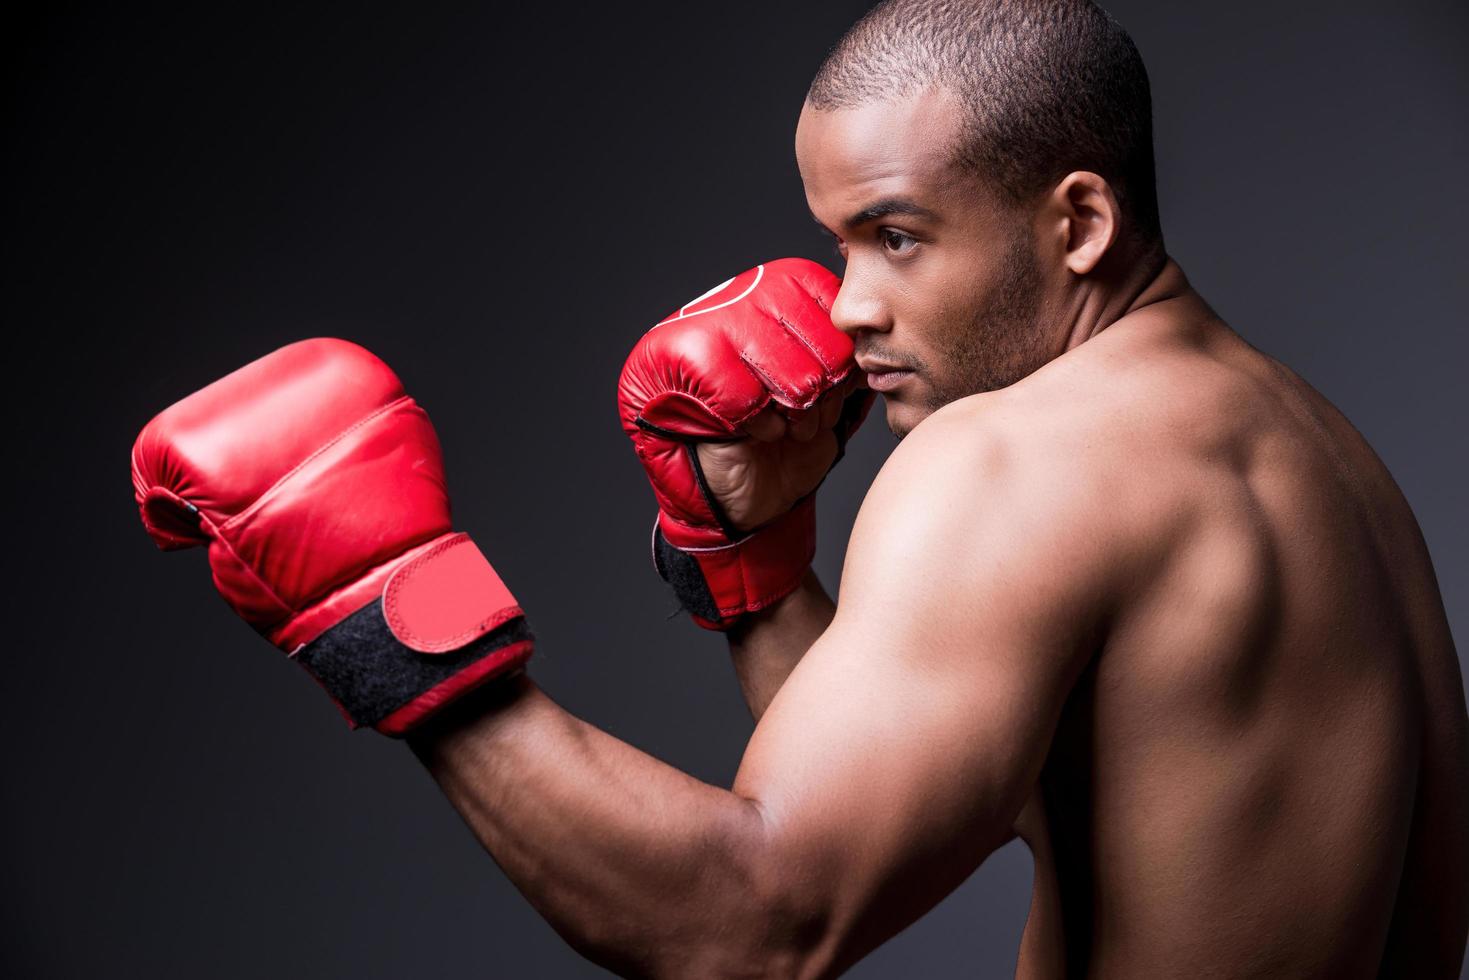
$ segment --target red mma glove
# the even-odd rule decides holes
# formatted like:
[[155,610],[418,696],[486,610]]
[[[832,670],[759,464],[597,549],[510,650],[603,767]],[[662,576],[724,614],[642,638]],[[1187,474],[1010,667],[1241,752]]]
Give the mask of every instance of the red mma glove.
[[132,479],[144,526],[163,551],[206,544],[216,589],[243,619],[310,672],[341,708],[351,727],[370,726],[385,734],[401,735],[445,704],[491,678],[516,671],[531,655],[534,641],[520,606],[468,535],[453,532],[438,439],[429,420],[385,363],[355,344],[333,338],[295,342],[241,368],[161,412],[142,430],[132,449]]
[[[815,491],[838,460],[875,399],[854,363],[852,341],[832,324],[829,313],[841,281],[818,263],[787,257],[750,269],[690,302],[650,329],[630,353],[619,380],[620,420],[647,472],[660,508],[653,532],[652,550],[655,567],[700,627],[727,630],[740,616],[772,604],[795,589],[815,554]],[[747,426],[772,405],[796,429],[811,412],[823,412],[823,427],[812,440],[740,447],[714,475],[700,456],[698,444],[726,444],[751,438]],[[730,517],[732,513],[772,514],[753,527]]]

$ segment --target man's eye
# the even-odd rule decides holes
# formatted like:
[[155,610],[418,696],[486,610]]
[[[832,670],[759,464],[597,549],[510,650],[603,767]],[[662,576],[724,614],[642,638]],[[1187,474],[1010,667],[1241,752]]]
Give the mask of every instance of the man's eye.
[[880,239],[887,250],[895,254],[903,254],[910,250],[912,245],[916,243],[914,239],[906,235],[891,229],[881,229],[879,233]]

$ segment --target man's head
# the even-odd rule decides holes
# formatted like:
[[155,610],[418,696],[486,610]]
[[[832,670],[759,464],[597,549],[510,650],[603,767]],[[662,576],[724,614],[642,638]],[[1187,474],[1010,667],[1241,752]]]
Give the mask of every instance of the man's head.
[[847,265],[832,319],[853,336],[859,362],[905,366],[913,370],[887,397],[889,426],[900,438],[932,411],[960,397],[1013,384],[1065,350],[1087,303],[1085,283],[1104,283],[1110,271],[1157,261],[1163,253],[1154,186],[1149,83],[1141,60],[1126,33],[1089,0],[888,0],[867,13],[833,48],[812,82],[797,129],[796,152],[809,206],[819,223],[836,235]]

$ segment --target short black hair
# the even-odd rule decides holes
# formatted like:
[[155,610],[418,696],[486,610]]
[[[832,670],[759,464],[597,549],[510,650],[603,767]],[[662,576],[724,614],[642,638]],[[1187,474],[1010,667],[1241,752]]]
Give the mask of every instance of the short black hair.
[[1107,179],[1116,194],[1133,238],[1148,253],[1163,251],[1156,193],[1150,85],[1142,59],[1127,32],[1091,0],[886,0],[870,10],[831,48],[810,86],[806,100],[816,110],[845,108],[912,94],[935,83],[954,92],[968,109],[953,157],[1007,206],[1031,202],[1071,171],[1088,169]]

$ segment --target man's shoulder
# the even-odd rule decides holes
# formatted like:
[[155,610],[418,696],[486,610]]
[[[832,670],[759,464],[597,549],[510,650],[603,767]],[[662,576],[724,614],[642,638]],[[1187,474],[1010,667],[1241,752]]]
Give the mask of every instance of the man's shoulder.
[[1136,559],[1155,560],[1160,543],[1173,539],[1198,483],[1189,448],[1168,431],[1175,424],[1147,400],[1144,389],[1111,387],[1104,371],[1087,378],[1072,369],[1029,378],[1019,385],[960,398],[933,412],[901,441],[874,482],[873,504],[889,521],[939,525],[930,531],[961,542],[971,533],[985,538],[1019,528],[1037,548],[1050,548],[1073,568],[1092,563],[1116,570]]
[[849,540],[842,574],[841,603],[865,624],[917,609],[952,631],[963,624],[1008,622],[1016,615],[1028,621],[1068,622],[1066,629],[1086,633],[1123,594],[1133,533],[1107,503],[1086,466],[1066,466],[1062,456],[1034,445],[1047,435],[1006,418],[1005,398],[981,397],[948,404],[913,428],[884,463],[861,506]]
[[[1133,416],[1142,410],[1111,394],[1078,387],[1059,375],[1044,380],[1033,378],[1004,389],[979,393],[952,401],[928,416],[907,435],[889,461],[896,467],[920,474],[927,480],[955,479],[975,486],[974,481],[1008,487],[1063,481],[1075,491],[1092,486],[1092,481],[1115,481],[1140,440]],[[1096,493],[1069,494],[1068,504],[1084,506]]]
[[1026,473],[1043,479],[1065,474],[1068,480],[1107,498],[1106,508],[1115,513],[1133,503],[1146,513],[1180,502],[1167,497],[1194,492],[1198,479],[1230,477],[1227,471],[1207,464],[1248,446],[1264,432],[1278,428],[1284,413],[1278,382],[1267,376],[1267,359],[1256,352],[1252,363],[1205,354],[1180,336],[1136,338],[1103,334],[1055,359],[1012,386],[951,401],[915,428],[909,438],[931,425],[930,447],[966,446],[993,458],[997,453]]
[[1088,555],[1106,563],[1108,551],[1139,530],[1127,516],[1125,479],[1105,441],[1069,424],[1065,413],[1016,398],[1009,389],[970,396],[945,405],[922,421],[900,442],[878,474],[864,504],[856,532],[881,524],[887,533],[905,536],[920,546],[969,553],[1003,543],[1054,557],[1045,560],[1077,567],[1088,564]]

